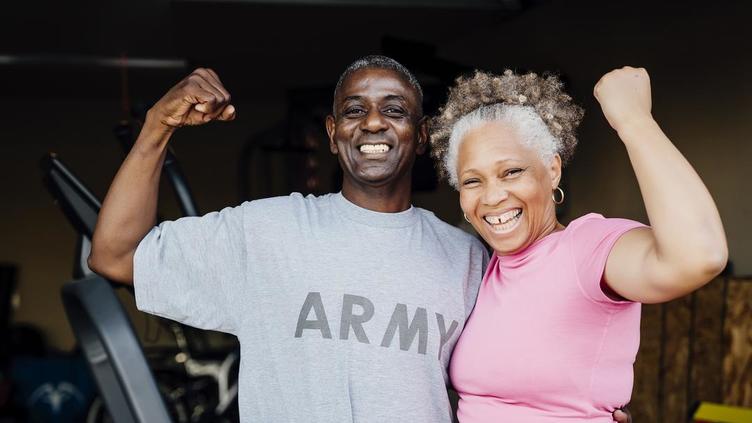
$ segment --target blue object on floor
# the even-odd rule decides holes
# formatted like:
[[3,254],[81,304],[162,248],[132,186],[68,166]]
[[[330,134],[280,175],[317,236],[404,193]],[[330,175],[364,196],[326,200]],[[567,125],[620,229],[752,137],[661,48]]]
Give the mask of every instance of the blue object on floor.
[[37,357],[14,357],[11,370],[11,377],[14,381],[16,402],[28,411],[29,422],[62,423],[85,421],[88,408],[96,393],[96,389],[85,360],[79,354],[69,356]]

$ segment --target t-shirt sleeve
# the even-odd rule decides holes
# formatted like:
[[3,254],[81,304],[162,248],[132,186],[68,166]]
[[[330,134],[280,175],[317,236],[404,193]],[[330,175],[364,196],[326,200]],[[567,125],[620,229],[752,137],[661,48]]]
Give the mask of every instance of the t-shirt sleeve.
[[578,281],[585,295],[596,302],[607,304],[619,304],[630,303],[626,300],[622,301],[614,300],[604,293],[602,283],[603,276],[608,257],[613,247],[620,237],[629,230],[646,226],[638,222],[632,220],[617,218],[606,218],[597,214],[590,214],[573,223],[571,245],[578,276]]
[[246,249],[243,210],[243,205],[207,214],[201,217],[188,217],[162,223],[150,231],[138,246],[134,256],[134,284],[136,303],[139,310],[181,322],[194,327],[231,333],[236,333],[236,305],[230,293],[236,291],[244,281],[246,261]]
[[466,317],[469,317],[475,305],[481,283],[489,262],[489,254],[483,244],[476,239],[473,239],[471,245],[470,252],[470,266],[468,278],[466,285],[465,293]]

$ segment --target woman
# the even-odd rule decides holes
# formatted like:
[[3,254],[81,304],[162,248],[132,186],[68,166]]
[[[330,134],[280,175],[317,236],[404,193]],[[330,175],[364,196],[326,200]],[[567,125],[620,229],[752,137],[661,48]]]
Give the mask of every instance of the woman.
[[728,258],[723,226],[713,200],[697,174],[652,118],[649,76],[644,69],[627,67],[605,74],[593,90],[606,118],[626,147],[640,187],[651,227],[626,219],[609,219],[597,214],[586,214],[565,226],[556,220],[555,206],[563,201],[564,193],[559,186],[562,166],[570,159],[576,144],[575,130],[584,113],[562,89],[562,84],[555,76],[518,75],[508,70],[501,76],[478,72],[472,77],[458,79],[438,117],[433,119],[432,148],[443,174],[458,191],[464,216],[494,251],[473,312],[454,351],[449,372],[460,397],[458,416],[461,422],[611,422],[613,411],[629,401],[633,379],[632,367],[639,344],[640,303],[661,303],[693,292],[721,272]]

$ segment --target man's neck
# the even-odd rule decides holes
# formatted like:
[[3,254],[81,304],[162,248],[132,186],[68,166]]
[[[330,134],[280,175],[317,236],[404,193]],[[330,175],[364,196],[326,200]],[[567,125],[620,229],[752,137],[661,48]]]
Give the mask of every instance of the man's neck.
[[343,183],[342,193],[345,198],[352,203],[362,208],[377,212],[388,213],[395,213],[404,211],[410,208],[411,204],[411,183],[389,184],[381,186],[357,185],[346,179]]

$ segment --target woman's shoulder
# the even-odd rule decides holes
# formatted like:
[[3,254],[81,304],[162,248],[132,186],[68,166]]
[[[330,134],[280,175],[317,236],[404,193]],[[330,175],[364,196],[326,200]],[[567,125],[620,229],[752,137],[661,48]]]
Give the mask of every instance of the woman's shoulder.
[[565,230],[569,232],[580,232],[584,230],[592,230],[598,232],[616,230],[627,227],[645,226],[641,223],[634,220],[624,218],[606,217],[599,213],[592,212],[581,216],[571,221],[567,226]]

